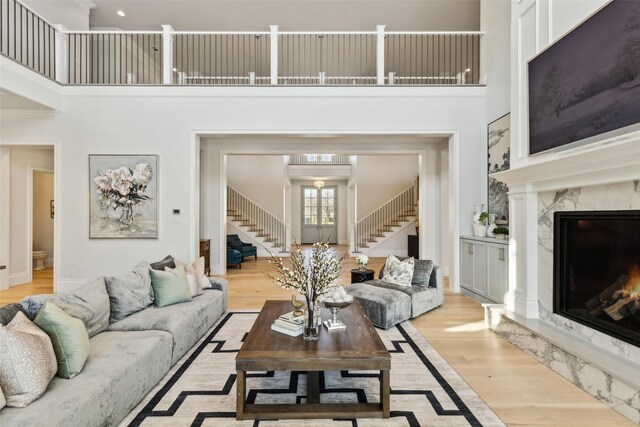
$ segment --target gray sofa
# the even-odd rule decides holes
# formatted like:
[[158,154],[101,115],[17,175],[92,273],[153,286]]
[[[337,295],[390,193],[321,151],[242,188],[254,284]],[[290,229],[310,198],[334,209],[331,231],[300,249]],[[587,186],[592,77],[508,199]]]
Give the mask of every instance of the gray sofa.
[[387,329],[406,320],[414,318],[443,304],[444,300],[444,280],[441,267],[433,265],[432,261],[424,260],[415,260],[416,265],[411,286],[401,286],[384,281],[384,267],[380,272],[378,280],[372,280],[361,283],[352,284],[344,289],[359,300],[373,324],[379,328]]
[[90,353],[82,372],[72,379],[53,378],[45,394],[25,408],[3,408],[0,412],[0,425],[4,427],[45,425],[50,426],[115,426],[142,400],[170,369],[204,334],[227,310],[227,282],[220,279],[211,279],[213,287],[190,301],[157,309],[152,305],[119,321],[109,324],[108,329],[90,338]]

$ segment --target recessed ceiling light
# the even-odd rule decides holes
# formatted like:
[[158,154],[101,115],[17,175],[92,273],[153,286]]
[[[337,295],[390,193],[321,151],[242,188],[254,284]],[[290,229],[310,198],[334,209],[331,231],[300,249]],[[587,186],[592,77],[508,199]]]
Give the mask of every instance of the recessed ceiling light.
[[175,68],[171,69],[175,72],[177,72],[177,68]]
[[118,15],[122,17],[125,17],[126,15],[124,11],[122,10],[118,10],[117,12],[117,16]]

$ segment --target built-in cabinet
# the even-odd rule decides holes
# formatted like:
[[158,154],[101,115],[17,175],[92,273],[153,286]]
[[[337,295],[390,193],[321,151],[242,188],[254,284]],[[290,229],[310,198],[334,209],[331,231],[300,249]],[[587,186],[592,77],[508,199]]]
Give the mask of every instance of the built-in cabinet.
[[481,297],[497,303],[503,303],[505,294],[508,289],[508,241],[503,241],[493,238],[461,237],[460,242],[461,276],[461,288]]

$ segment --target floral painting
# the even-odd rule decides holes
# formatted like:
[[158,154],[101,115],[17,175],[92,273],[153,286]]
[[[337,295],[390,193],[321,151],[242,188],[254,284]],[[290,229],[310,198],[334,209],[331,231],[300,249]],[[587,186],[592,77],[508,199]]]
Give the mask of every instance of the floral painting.
[[[488,125],[488,173],[490,174],[510,169],[510,114],[506,114]],[[508,187],[501,181],[488,177],[488,214],[496,214],[496,219],[503,224],[508,222],[509,209],[508,208]]]
[[157,238],[157,155],[89,155],[90,181],[90,238]]

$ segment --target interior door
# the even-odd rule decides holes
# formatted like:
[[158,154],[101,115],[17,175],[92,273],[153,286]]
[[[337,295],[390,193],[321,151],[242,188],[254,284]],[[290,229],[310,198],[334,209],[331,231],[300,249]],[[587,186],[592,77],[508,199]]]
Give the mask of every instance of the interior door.
[[302,186],[302,244],[310,244],[318,242],[337,243],[338,239],[337,232],[337,186],[328,186],[318,189],[312,186]]

